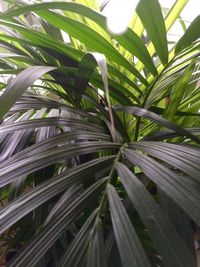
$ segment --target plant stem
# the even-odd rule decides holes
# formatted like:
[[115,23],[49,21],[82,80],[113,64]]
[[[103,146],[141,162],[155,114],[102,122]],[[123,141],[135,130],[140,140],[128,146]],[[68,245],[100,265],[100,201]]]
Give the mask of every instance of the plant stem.
[[100,206],[99,204],[99,209],[97,215],[97,217],[101,217],[103,212],[104,213],[105,213],[104,210],[104,206],[105,208],[104,204],[107,198],[106,189],[107,189],[107,185],[111,183],[114,184],[115,184],[116,180],[115,171],[115,166],[117,162],[119,162],[122,156],[123,150],[125,146],[127,146],[126,142],[125,144],[122,145],[114,161],[113,165],[109,174],[109,177],[106,185],[105,190],[101,199]]

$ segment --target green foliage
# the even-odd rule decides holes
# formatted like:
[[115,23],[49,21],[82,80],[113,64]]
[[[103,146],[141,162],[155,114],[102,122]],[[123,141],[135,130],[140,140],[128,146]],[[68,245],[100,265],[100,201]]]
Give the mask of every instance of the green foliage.
[[0,212],[0,241],[4,244],[2,250],[8,266],[31,267],[94,267],[118,266],[129,267],[157,266],[192,267],[197,266],[193,247],[192,232],[194,228],[200,226],[200,134],[199,109],[200,105],[199,76],[199,16],[194,20],[177,43],[171,49],[167,41],[167,33],[178,18],[188,0],[178,0],[165,17],[157,0],[141,0],[126,33],[120,36],[111,34],[106,27],[106,18],[101,12],[97,1],[78,1],[39,3],[28,5],[20,1],[9,1],[9,10],[0,14],[1,29],[0,36],[1,57],[0,62],[0,72],[2,76],[0,93],[0,198],[2,205]]

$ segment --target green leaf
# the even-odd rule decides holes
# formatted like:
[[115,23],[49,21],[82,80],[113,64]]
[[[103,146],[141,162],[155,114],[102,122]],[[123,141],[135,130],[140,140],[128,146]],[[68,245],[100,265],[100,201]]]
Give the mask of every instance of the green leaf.
[[200,37],[200,30],[199,32],[200,24],[200,16],[199,16],[194,19],[194,20],[190,25],[184,34],[178,42],[177,42],[175,50],[175,53],[179,53],[180,52]]
[[123,205],[120,200],[118,195],[116,191],[112,185],[107,185],[107,191],[108,197],[111,216],[112,222],[113,227],[118,248],[123,266],[124,267],[134,267],[143,266],[148,267],[146,266],[151,266],[144,251],[136,233],[129,218]]
[[140,181],[126,166],[120,163],[117,163],[117,171],[119,175],[123,185],[134,207],[136,208],[140,215],[142,220],[146,226],[151,237],[154,242],[159,253],[162,259],[164,266],[184,267],[191,266],[196,267],[195,260],[184,245],[181,239],[178,234],[173,227],[171,223],[159,206],[153,199],[142,183]]
[[21,130],[34,128],[38,128],[47,126],[70,125],[73,127],[81,129],[93,131],[97,131],[97,130],[102,133],[105,131],[102,126],[88,122],[84,120],[76,119],[72,119],[57,117],[52,117],[50,118],[33,119],[31,120],[21,122],[21,121],[13,123],[12,125],[7,125],[0,127],[0,135],[6,134]]
[[[174,47],[167,58],[166,32],[173,24],[188,0],[177,0],[165,18],[164,26],[161,10],[156,0],[142,0],[138,7],[144,10],[134,15],[129,29],[121,36],[108,33],[105,16],[98,12],[98,1],[82,0],[44,3],[29,5],[23,0],[4,0],[12,4],[11,9],[0,15],[2,32],[0,36],[1,59],[0,64],[0,74],[6,78],[0,85],[0,96],[4,91],[8,76],[15,75],[30,66],[51,66],[56,68],[29,86],[29,90],[16,99],[0,121],[0,199],[4,205],[0,211],[0,231],[8,252],[7,258],[12,257],[11,266],[33,267],[64,266],[74,267],[87,266],[124,266],[128,267],[165,266],[194,266],[190,254],[192,250],[185,240],[193,241],[190,229],[190,221],[194,225],[199,224],[200,218],[200,171],[199,140],[200,128],[198,109],[200,98],[198,87],[195,87],[200,75],[199,64],[191,71],[186,91],[177,81],[189,75],[189,64],[199,57],[199,44],[195,41],[174,57]],[[176,92],[181,94],[173,106],[173,123],[163,118],[165,108],[164,97],[179,85],[181,89]],[[169,211],[176,213],[179,209],[183,216],[174,216],[176,222],[173,226],[168,210],[161,210],[163,202],[169,206]],[[173,138],[172,143],[147,142],[143,140]],[[129,143],[132,139],[135,127],[139,142]],[[99,90],[105,91],[107,95],[99,96]],[[124,165],[115,164],[120,157]],[[113,123],[109,117],[111,109],[113,114]],[[98,209],[99,201],[103,203],[102,208]],[[168,65],[162,65],[169,59]],[[187,218],[187,225],[182,219]],[[70,40],[65,39],[66,33]],[[166,197],[163,201],[163,193]]]
[[106,60],[105,56],[103,54],[95,53],[89,53],[84,56],[84,57],[79,65],[76,82],[76,89],[78,94],[82,94],[85,90],[87,86],[91,76],[95,69],[98,64],[98,66],[101,74],[104,87],[104,90],[106,98],[108,105],[109,114],[110,118],[110,121],[112,125],[112,132],[115,132],[114,131],[114,120],[111,107],[108,84],[108,79],[107,75],[108,75]]
[[81,186],[76,184],[74,184],[66,191],[65,191],[53,207],[48,215],[45,220],[43,224],[43,226],[47,225],[53,218],[56,218],[66,205],[72,204],[70,203],[75,200],[76,196],[77,198],[81,191]]
[[64,266],[73,267],[78,267],[83,260],[84,255],[86,251],[90,236],[90,232],[92,229],[96,216],[98,210],[95,210],[89,217],[80,230],[74,239],[71,243],[69,247],[62,257],[58,267],[66,267]]
[[158,124],[175,131],[175,132],[179,133],[184,136],[186,136],[192,140],[193,140],[199,144],[200,144],[200,139],[188,131],[168,121],[162,117],[146,109],[137,107],[125,107],[117,106],[113,108],[115,109],[113,110],[120,111],[130,113],[135,115],[138,116],[146,118]]
[[77,97],[79,94],[79,97],[83,94],[87,87],[91,77],[97,65],[97,63],[92,53],[88,53],[84,55],[84,56],[81,60],[78,67],[77,75],[75,83],[76,93],[77,91]]
[[39,78],[43,75],[55,69],[55,67],[39,66],[32,66],[34,67],[30,67],[23,71],[14,78],[8,85],[3,93],[0,97],[0,118],[4,118],[3,117],[9,110],[18,99],[27,89],[30,86]]
[[193,231],[191,221],[187,214],[177,206],[177,204],[165,194],[162,190],[163,189],[158,188],[158,191],[160,198],[159,202],[161,207],[164,212],[168,217],[176,230],[184,243],[186,246],[190,254],[195,258],[195,253],[193,235]]
[[13,158],[8,159],[4,162],[2,162],[1,166],[5,166],[4,165],[13,163],[26,158],[27,157],[31,157],[38,153],[42,153],[42,151],[50,150],[53,149],[58,146],[65,144],[70,141],[79,141],[83,140],[88,141],[88,139],[91,140],[101,140],[110,141],[110,136],[103,134],[95,132],[79,131],[70,131],[47,139],[42,142],[34,144],[34,145],[29,147],[13,156],[11,157]]
[[[0,164],[12,155],[15,154],[21,150],[23,149],[23,148],[26,144],[28,139],[32,137],[33,132],[34,131],[29,129],[29,130],[14,132],[9,138],[9,142],[6,142],[1,151],[0,160]],[[17,121],[24,121],[28,119],[32,115],[33,111],[33,110],[30,109],[17,119],[19,120]],[[44,110],[37,112],[35,116],[38,117],[39,117],[43,116],[46,110],[44,108]],[[3,143],[2,141],[1,146]]]
[[4,34],[0,34],[0,40],[4,40],[2,41],[9,40],[14,41],[20,44],[25,45],[36,45],[40,47],[49,48],[53,50],[58,51],[63,54],[70,57],[75,60],[79,59],[85,54],[80,50],[76,49],[73,47],[65,43],[63,43],[54,39],[43,33],[35,31],[29,28],[22,27],[20,24],[16,24],[9,22],[5,21],[1,21],[1,24],[5,24],[7,26],[17,30],[20,34],[24,36],[26,38],[22,38],[10,36]]
[[105,259],[104,243],[103,236],[102,222],[100,218],[97,218],[95,222],[95,227],[92,234],[91,235],[91,239],[88,246],[87,263],[86,267],[106,267],[107,265]]
[[111,164],[114,159],[113,157],[102,157],[104,158],[92,160],[88,163],[83,164],[73,169],[68,170],[43,182],[39,185],[35,187],[32,191],[24,194],[20,196],[6,206],[5,208],[1,209],[0,214],[1,223],[0,228],[0,233],[4,232],[7,229],[30,212],[49,200],[64,191],[68,188],[74,184],[81,181],[82,179],[87,178],[91,171],[95,172]]
[[129,149],[125,149],[124,153],[127,159],[134,164],[141,167],[143,171],[157,186],[161,187],[164,192],[172,199],[187,213],[190,218],[194,220],[198,226],[200,223],[200,203],[199,190],[197,184],[194,180],[184,176],[179,175],[174,172],[162,164],[151,158]]
[[173,121],[173,119],[184,95],[194,70],[196,64],[196,60],[193,60],[185,70],[184,72],[176,82],[172,93],[170,96],[170,100],[169,104],[166,109],[164,113],[164,117],[169,120]]
[[141,0],[138,5],[136,10],[144,26],[147,31],[147,33],[153,44],[157,53],[159,56],[164,66],[168,61],[168,50],[166,34],[166,30],[164,21],[161,8],[158,1],[156,0]]
[[[122,104],[123,105],[132,105],[133,102],[140,104],[140,100],[135,96],[134,91],[133,93],[130,91],[125,87],[116,82],[112,79],[109,78],[108,81],[109,89],[109,93],[113,100],[114,98],[117,102]],[[95,73],[92,78],[91,81],[94,86],[98,88],[103,88],[102,82],[99,77]],[[109,65],[108,66],[109,68]]]
[[[170,130],[162,130],[146,136],[142,139],[145,141],[161,141],[161,140],[173,138],[182,135],[179,133],[174,132],[176,131]],[[197,134],[195,135],[200,135],[200,128],[185,128],[186,130],[190,132],[194,135]]]
[[[107,32],[108,32],[106,20],[106,17],[92,9],[91,9],[86,6],[75,3],[70,3],[58,2],[56,3],[44,3],[27,6],[18,8],[15,10],[10,10],[0,15],[0,18],[7,18],[15,16],[20,15],[27,12],[33,11],[37,12],[38,10],[53,9],[58,9],[70,11],[77,13],[90,19],[95,22],[100,26]],[[132,30],[128,29],[127,32],[120,36],[113,35],[110,33],[111,37],[115,39],[118,43],[126,48],[130,53],[134,55],[145,64],[148,69],[155,75],[157,74],[157,71],[150,56],[148,51],[143,42]]]
[[50,223],[43,228],[39,232],[29,243],[25,245],[21,252],[15,257],[12,260],[9,265],[10,267],[23,266],[36,266],[37,263],[53,244],[61,235],[67,228],[68,225],[76,219],[80,215],[83,210],[94,198],[98,196],[107,181],[106,177],[105,179],[102,179],[94,184],[78,197],[69,205],[64,208],[61,213],[50,221]]
[[105,243],[105,252],[106,260],[109,261],[110,255],[112,251],[115,240],[115,238],[114,233],[112,228],[111,228],[107,236]]
[[[41,152],[28,157],[23,149],[24,154],[24,158],[18,160],[10,163],[10,161],[1,164],[0,183],[0,187],[2,187],[17,179],[40,169],[51,165],[52,164],[63,160],[69,158],[79,155],[83,155],[100,151],[103,151],[109,149],[117,149],[121,146],[119,144],[103,142],[85,142],[78,144],[69,144],[57,147],[52,150],[41,151]],[[31,151],[34,153],[34,150]]]
[[188,175],[192,177],[199,183],[200,183],[200,177],[199,179],[200,171],[200,150],[198,146],[198,148],[193,146],[186,146],[178,144],[169,143],[153,142],[149,142],[141,141],[143,142],[139,142],[131,143],[130,146],[132,148],[141,150],[157,158],[170,164],[176,168],[177,169],[181,170],[187,174]]
[[145,78],[135,69],[133,65],[120,54],[110,43],[99,34],[95,31],[86,25],[79,22],[50,11],[46,11],[40,10],[42,11],[37,11],[37,15],[38,14],[50,23],[66,32],[70,35],[78,39],[86,45],[87,45],[88,49],[92,50],[91,49],[103,54],[109,59],[117,63],[125,68],[135,75],[140,81],[146,85],[148,85],[148,84]]
[[153,63],[153,61],[148,51],[141,38],[139,38],[137,34],[130,29],[129,29],[122,35],[113,35],[114,38],[128,51],[134,56],[136,56],[155,77],[158,73],[156,68]]

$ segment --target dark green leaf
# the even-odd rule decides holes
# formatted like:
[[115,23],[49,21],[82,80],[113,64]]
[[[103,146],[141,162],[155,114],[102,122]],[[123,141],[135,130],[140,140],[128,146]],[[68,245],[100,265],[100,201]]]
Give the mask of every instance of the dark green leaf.
[[23,71],[19,74],[9,83],[4,92],[1,96],[0,99],[0,118],[2,118],[9,110],[22,94],[26,91],[29,86],[33,84],[36,80],[46,73],[51,71],[56,68],[54,67],[40,66],[32,66],[34,67],[30,67]]
[[32,120],[21,122],[17,122],[11,125],[8,125],[0,127],[0,135],[6,134],[21,130],[29,129],[33,129],[43,127],[61,125],[66,125],[80,129],[83,129],[93,131],[98,131],[102,133],[104,132],[104,128],[97,124],[95,124],[95,125],[91,123],[84,120],[71,119],[58,117],[53,117],[49,118],[33,119]]
[[200,148],[189,146],[179,145],[179,144],[155,142],[146,142],[142,141],[144,142],[139,142],[133,143],[129,146],[132,148],[141,150],[157,158],[170,164],[176,168],[177,169],[181,170],[187,174],[192,177],[198,182],[200,183]]
[[165,127],[173,130],[178,133],[179,133],[184,136],[186,136],[192,140],[200,144],[200,139],[188,131],[183,128],[182,128],[171,123],[162,117],[146,109],[137,107],[123,107],[117,106],[113,108],[117,111],[120,111],[134,114],[134,115],[146,118],[151,120],[156,123]]
[[[75,12],[92,20],[102,27],[106,31],[108,32],[106,20],[106,17],[99,13],[94,10],[90,9],[86,6],[75,3],[70,3],[58,2],[56,3],[43,3],[29,6],[21,7],[15,10],[11,10],[5,13],[0,15],[0,18],[7,18],[19,15],[28,12],[33,11],[37,12],[38,10],[49,9],[56,9],[60,8],[61,9],[70,11]],[[140,60],[141,60],[146,67],[155,75],[157,74],[157,71],[150,56],[148,51],[142,41],[132,30],[128,29],[126,33],[121,36],[116,36],[111,34],[112,38],[116,39],[118,42],[132,54],[136,56]]]
[[164,113],[165,118],[172,121],[175,115],[178,108],[183,97],[187,88],[189,81],[191,80],[192,74],[194,70],[196,63],[196,59],[194,62],[193,60],[185,70],[182,76],[177,80],[172,93],[170,96],[170,102],[166,109]]
[[129,218],[123,205],[120,200],[118,195],[116,191],[112,185],[108,185],[107,190],[111,215],[112,223],[119,252],[122,261],[123,267],[126,267],[151,266],[144,251],[136,233]]
[[110,136],[103,134],[99,133],[95,133],[83,131],[79,131],[73,132],[75,131],[71,131],[61,134],[60,134],[54,137],[49,138],[49,139],[29,147],[22,151],[17,153],[17,155],[12,156],[12,157],[9,161],[9,159],[4,162],[2,162],[1,166],[2,166],[13,163],[26,158],[27,157],[31,157],[35,155],[35,154],[42,153],[42,151],[52,150],[56,147],[65,144],[70,141],[75,140],[86,140],[84,141],[93,140],[101,140],[110,141]]
[[54,163],[69,158],[79,155],[83,155],[109,149],[115,149],[113,150],[119,149],[120,145],[119,144],[102,142],[85,142],[78,144],[70,144],[64,145],[60,147],[54,148],[53,150],[41,151],[40,153],[32,155],[32,157],[26,157],[26,154],[24,150],[24,158],[15,162],[9,163],[1,165],[0,182],[0,187],[4,186],[19,178],[45,167],[49,166]]
[[164,65],[168,62],[168,48],[167,43],[166,32],[165,23],[162,15],[162,11],[160,6],[158,0],[140,0],[136,10],[143,24],[147,31],[147,33],[153,44],[157,53],[159,56],[161,60]]
[[89,217],[80,230],[72,242],[67,250],[64,254],[60,262],[59,267],[66,267],[64,266],[73,267],[78,267],[83,261],[84,253],[85,255],[86,251],[90,236],[90,232],[92,229],[94,223],[95,217],[96,219],[97,210],[95,210]]
[[70,204],[71,202],[75,200],[75,199],[81,191],[81,185],[74,184],[65,192],[63,194],[56,203],[53,207],[48,215],[45,220],[43,226],[47,225],[52,219],[57,217],[60,212],[62,212],[63,208],[65,208],[65,206]]
[[[176,132],[172,130],[161,130],[163,131],[156,132],[152,134],[148,135],[143,138],[144,141],[152,140],[153,141],[161,141],[161,140],[173,138],[181,135],[181,134]],[[200,128],[185,128],[186,130],[190,132],[194,135],[200,135]]]
[[140,215],[142,220],[146,226],[151,237],[154,242],[159,253],[162,259],[164,266],[184,267],[191,266],[195,266],[195,259],[190,255],[178,234],[175,230],[165,214],[160,208],[158,204],[156,203],[140,181],[126,166],[120,163],[117,163],[117,170],[120,177],[123,185],[134,207],[136,208]]
[[194,20],[188,28],[185,33],[177,43],[176,45],[175,52],[178,53],[180,52],[200,37],[200,30],[199,32],[200,24],[200,16],[199,16],[194,19]]
[[85,55],[84,56],[79,64],[75,85],[76,91],[78,96],[82,95],[86,89],[90,80],[91,76],[93,73],[97,65],[97,63],[92,53],[89,53]]
[[105,184],[108,179],[104,179],[99,181],[94,184],[78,197],[68,206],[65,207],[61,213],[50,221],[50,223],[45,226],[29,243],[25,245],[21,252],[10,262],[9,267],[14,267],[19,266],[23,267],[28,266],[33,266],[33,267],[37,265],[37,263],[44,254],[53,244],[61,235],[66,229],[69,224],[79,216],[83,210],[94,198],[98,196]]
[[91,239],[89,243],[87,258],[87,267],[106,267],[107,265],[105,259],[104,243],[103,236],[102,222],[100,218],[97,218],[95,222],[95,226],[93,230],[93,233],[91,233]]
[[113,47],[110,43],[94,30],[86,25],[79,22],[75,20],[73,20],[65,16],[65,17],[53,12],[49,11],[41,10],[42,11],[37,11],[37,13],[53,25],[65,31],[72,36],[79,39],[82,42],[90,49],[91,49],[103,54],[109,59],[119,64],[124,67],[136,76],[140,81],[146,85],[148,85],[148,82],[146,80],[135,67]]
[[195,182],[189,178],[177,174],[162,164],[147,156],[142,155],[134,151],[129,149],[125,149],[125,156],[134,164],[141,167],[145,175],[146,175],[156,184],[171,198],[187,213],[189,217],[195,221],[197,225],[199,225],[200,219],[200,203],[199,190],[196,186]]
[[20,196],[0,211],[0,217],[1,221],[0,230],[1,233],[7,229],[28,213],[44,203],[55,196],[59,194],[68,188],[72,185],[75,184],[89,175],[91,171],[95,172],[109,165],[113,161],[113,157],[105,157],[105,158],[93,160],[68,171],[62,173],[45,181],[33,189],[32,191]]

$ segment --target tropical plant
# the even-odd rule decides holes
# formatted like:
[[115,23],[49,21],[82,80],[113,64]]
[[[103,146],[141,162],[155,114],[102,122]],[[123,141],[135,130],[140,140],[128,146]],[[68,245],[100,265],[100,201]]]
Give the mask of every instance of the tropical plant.
[[21,1],[7,1],[10,7],[7,12],[0,14],[1,31],[0,35],[1,57],[0,61],[1,85],[0,110],[0,182],[1,190],[0,231],[3,244],[2,250],[10,267],[46,266],[102,266],[144,267],[149,266],[192,267],[196,266],[193,233],[200,224],[200,123],[199,119],[200,93],[198,84],[200,47],[199,40],[200,16],[195,19],[178,42],[168,49],[167,33],[179,16],[188,0],[177,0],[164,18],[158,0],[141,0],[133,17],[128,30],[122,35],[114,35],[108,31],[105,17],[101,12],[101,8],[96,1],[77,0],[75,1],[26,4]]

